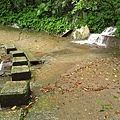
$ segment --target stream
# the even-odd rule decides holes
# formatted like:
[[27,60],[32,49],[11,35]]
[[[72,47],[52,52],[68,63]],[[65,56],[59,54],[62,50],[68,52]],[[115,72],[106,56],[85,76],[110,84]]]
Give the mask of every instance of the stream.
[[[37,32],[30,30],[21,30],[8,27],[4,27],[0,26],[0,44],[2,45],[8,43],[13,43],[18,49],[23,51],[28,50],[35,55],[38,60],[45,60],[44,64],[40,64],[31,66],[32,73],[31,86],[32,95],[34,99],[31,106],[17,106],[19,107],[13,111],[18,111],[20,107],[23,108],[25,117],[22,119],[29,120],[101,120],[105,119],[118,120],[120,116],[119,114],[120,110],[119,106],[120,104],[120,91],[119,87],[120,77],[120,53],[119,49],[115,48],[105,48],[97,46],[81,45],[72,43],[72,38],[64,38],[54,35],[49,35],[44,32]],[[19,116],[15,117],[8,114],[7,118],[4,113],[6,110],[1,108],[0,115],[1,120],[7,119],[8,120],[20,120]],[[0,76],[0,88],[2,88],[6,81],[10,79],[10,76]],[[8,58],[3,53],[1,47],[1,54],[0,52],[1,61]],[[7,111],[12,111],[11,108],[8,108]]]

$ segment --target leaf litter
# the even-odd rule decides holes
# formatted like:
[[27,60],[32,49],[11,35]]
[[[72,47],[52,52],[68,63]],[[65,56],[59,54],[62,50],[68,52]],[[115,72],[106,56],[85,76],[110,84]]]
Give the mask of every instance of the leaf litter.
[[[60,76],[60,79],[56,82],[54,86],[47,85],[47,86],[40,88],[40,91],[44,93],[57,91],[61,91],[60,92],[62,95],[66,93],[66,92],[70,92],[74,93],[74,97],[76,100],[80,97],[77,95],[80,91],[91,92],[99,92],[105,90],[109,90],[111,85],[109,84],[114,83],[116,88],[119,88],[119,84],[116,85],[116,82],[120,76],[120,70],[118,66],[115,63],[120,64],[120,62],[118,58],[114,59],[102,58],[102,59],[94,61],[95,62],[88,62],[87,64],[80,66],[81,65],[77,65],[72,68],[64,74]],[[113,107],[115,107],[110,105],[112,104],[104,104],[106,105],[102,105],[102,109],[99,111],[102,112],[106,111],[105,114],[105,116],[109,116],[107,115],[111,114],[107,111],[105,110],[113,110]],[[118,111],[116,111],[115,114],[120,114],[120,112]],[[97,104],[101,104],[100,100],[99,102],[98,100]],[[118,99],[117,95],[116,97],[115,95],[114,98]],[[117,63],[116,61],[117,59]],[[100,94],[99,96],[101,96]]]

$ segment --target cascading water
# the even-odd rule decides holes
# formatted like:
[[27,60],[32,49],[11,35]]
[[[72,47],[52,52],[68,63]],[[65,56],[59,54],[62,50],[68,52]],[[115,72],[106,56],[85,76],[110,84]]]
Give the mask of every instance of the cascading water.
[[2,70],[3,66],[3,61],[1,61],[0,66],[0,72]]
[[8,60],[4,61],[6,60],[2,60],[0,64],[0,71],[4,71],[6,68],[7,70],[10,69],[11,65],[12,67],[12,62],[10,61],[6,61]]
[[88,39],[89,40],[82,40],[76,41],[72,41],[72,43],[85,44],[95,44],[99,46],[105,46],[106,48],[106,41],[104,41],[105,36],[114,36],[114,35],[116,28],[117,27],[108,27],[100,34],[91,34]]

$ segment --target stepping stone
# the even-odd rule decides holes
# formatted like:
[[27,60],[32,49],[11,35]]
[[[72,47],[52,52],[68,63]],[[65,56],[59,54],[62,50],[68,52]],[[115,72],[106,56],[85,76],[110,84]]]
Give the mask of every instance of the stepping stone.
[[1,107],[6,107],[18,105],[23,105],[28,104],[30,93],[30,86],[29,81],[7,81],[2,89],[0,93]]
[[25,51],[25,54],[30,64],[34,65],[39,64],[39,62],[35,56],[29,51]]
[[25,56],[24,52],[22,51],[17,51],[19,50],[15,51],[10,51],[11,58],[12,57],[20,57]]
[[8,55],[10,52],[11,51],[16,51],[17,50],[15,46],[12,44],[5,44],[4,46],[7,53]]
[[13,67],[14,66],[27,65],[28,65],[28,61],[27,61],[26,57],[13,57],[12,62]]
[[12,80],[13,81],[27,80],[31,79],[31,73],[29,67],[27,65],[24,65],[20,66],[12,66],[11,72]]

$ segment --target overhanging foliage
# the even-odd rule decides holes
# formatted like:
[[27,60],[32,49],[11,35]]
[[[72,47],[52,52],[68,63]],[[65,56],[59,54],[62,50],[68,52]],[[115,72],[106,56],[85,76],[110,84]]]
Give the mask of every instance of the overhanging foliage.
[[119,15],[120,11],[120,4],[119,0],[68,0],[20,0],[2,0],[0,3],[0,23],[3,24],[7,24],[16,23],[21,27],[31,28],[37,30],[42,30],[46,31],[50,33],[54,32],[56,33],[60,33],[66,30],[67,29],[72,29],[80,27],[83,25],[87,24],[92,32],[101,32],[105,27],[112,26],[117,26],[116,36],[120,38],[120,23],[119,25],[120,21]]

